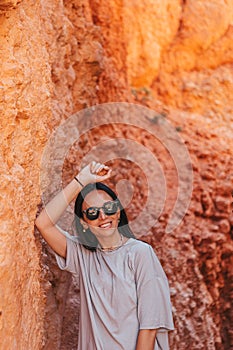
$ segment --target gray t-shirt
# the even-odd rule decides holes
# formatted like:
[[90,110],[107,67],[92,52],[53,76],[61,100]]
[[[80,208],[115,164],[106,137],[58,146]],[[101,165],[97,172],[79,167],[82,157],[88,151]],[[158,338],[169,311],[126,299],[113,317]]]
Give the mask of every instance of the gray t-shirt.
[[65,260],[56,254],[57,262],[60,268],[71,272],[79,281],[81,299],[78,350],[135,350],[139,329],[158,329],[156,339],[155,350],[168,350],[168,330],[173,330],[173,324],[169,291],[168,281],[159,261],[151,246],[141,241],[131,238],[117,250],[110,252],[104,252],[98,249],[94,252],[88,250],[78,243],[67,238],[67,256]]

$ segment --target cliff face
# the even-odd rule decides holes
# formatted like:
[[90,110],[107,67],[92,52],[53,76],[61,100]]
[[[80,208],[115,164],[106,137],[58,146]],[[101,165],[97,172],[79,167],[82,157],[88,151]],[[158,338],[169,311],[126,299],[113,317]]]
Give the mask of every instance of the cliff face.
[[[115,140],[112,147],[102,144],[109,153],[109,164],[120,170],[111,181],[111,186],[119,182],[118,191],[130,183],[134,193],[127,211],[131,220],[135,219],[146,202],[148,170],[153,171],[146,157],[136,158],[134,146],[140,144],[152,153],[162,167],[167,191],[164,207],[156,224],[141,237],[153,245],[169,278],[176,330],[170,335],[171,349],[230,349],[233,345],[231,300],[232,296],[232,246],[233,220],[231,202],[233,157],[233,51],[231,43],[233,38],[233,1],[180,1],[176,0],[156,1],[104,1],[100,0],[64,1],[0,1],[0,17],[1,67],[0,76],[1,122],[1,180],[0,311],[1,349],[74,349],[77,342],[79,294],[69,275],[61,272],[56,268],[53,256],[34,228],[34,220],[40,206],[41,187],[40,170],[42,153],[52,132],[75,112],[102,102],[123,101],[134,102],[156,112],[149,121],[149,132],[141,127],[144,115],[135,113],[131,126],[121,123],[99,127],[97,113],[94,128],[82,135],[66,156],[63,169],[63,184],[67,182],[79,168],[82,156],[94,151],[94,146],[111,138]],[[179,186],[179,172],[170,153],[152,135],[158,135],[159,128],[167,119],[174,127],[178,144],[182,139],[189,151],[193,173],[192,197],[189,208],[180,225],[169,234],[165,232],[170,213],[176,200]],[[117,143],[119,138],[127,141],[126,145]],[[184,184],[191,180],[181,175]]]

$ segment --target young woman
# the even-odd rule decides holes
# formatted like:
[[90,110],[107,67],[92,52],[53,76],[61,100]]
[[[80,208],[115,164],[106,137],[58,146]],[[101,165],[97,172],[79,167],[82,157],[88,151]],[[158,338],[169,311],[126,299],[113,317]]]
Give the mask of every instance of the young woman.
[[[57,195],[46,206],[36,220],[36,225],[44,238],[54,251],[60,268],[71,272],[79,280],[81,302],[78,350],[168,350],[168,330],[173,330],[173,325],[168,284],[166,276],[151,246],[135,238],[129,227],[126,214],[119,200],[114,192],[101,182],[110,177],[111,170],[103,164],[93,162],[88,165]],[[77,237],[71,236],[57,227],[56,223],[71,201],[75,199],[75,222]],[[105,171],[105,175],[99,175]]]

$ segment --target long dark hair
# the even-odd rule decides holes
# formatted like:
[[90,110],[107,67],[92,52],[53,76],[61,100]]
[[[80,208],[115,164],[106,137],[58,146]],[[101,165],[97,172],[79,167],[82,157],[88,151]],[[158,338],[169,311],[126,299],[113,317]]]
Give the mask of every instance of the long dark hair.
[[135,238],[135,237],[130,228],[128,224],[128,219],[125,211],[119,199],[113,190],[106,185],[100,182],[95,183],[87,185],[81,190],[76,199],[74,208],[75,218],[74,222],[76,234],[78,235],[79,241],[84,247],[92,251],[96,251],[96,248],[98,244],[98,241],[95,235],[88,229],[83,233],[83,227],[80,221],[81,218],[83,218],[82,205],[85,198],[87,194],[95,190],[100,190],[105,192],[114,200],[118,200],[119,204],[120,214],[120,218],[118,226],[118,231],[124,236],[130,238]]

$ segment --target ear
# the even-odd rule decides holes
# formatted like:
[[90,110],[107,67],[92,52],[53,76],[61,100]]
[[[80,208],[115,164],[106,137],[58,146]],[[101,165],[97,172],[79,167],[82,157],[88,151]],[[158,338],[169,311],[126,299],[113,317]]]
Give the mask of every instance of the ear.
[[80,222],[82,225],[84,229],[88,229],[88,225],[84,220],[80,218]]

